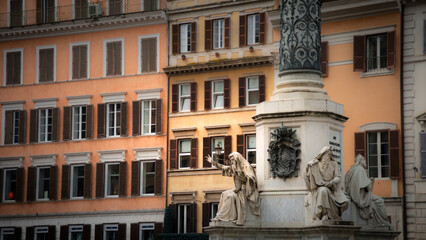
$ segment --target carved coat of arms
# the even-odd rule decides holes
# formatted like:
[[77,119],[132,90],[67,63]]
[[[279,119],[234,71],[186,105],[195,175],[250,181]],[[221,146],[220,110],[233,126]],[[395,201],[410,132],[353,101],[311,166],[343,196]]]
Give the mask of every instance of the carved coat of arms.
[[270,157],[268,160],[270,163],[273,178],[278,177],[285,179],[293,176],[297,177],[299,168],[300,160],[300,142],[297,140],[296,131],[291,129],[284,126],[282,126],[276,130],[271,133],[271,141],[268,150]]

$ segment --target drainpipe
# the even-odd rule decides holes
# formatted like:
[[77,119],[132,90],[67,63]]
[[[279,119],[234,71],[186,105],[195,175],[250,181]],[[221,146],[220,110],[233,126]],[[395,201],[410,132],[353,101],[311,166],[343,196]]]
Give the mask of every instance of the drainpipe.
[[[167,130],[166,135],[167,133],[166,153],[166,176],[165,174],[166,180],[166,195],[165,208],[167,208],[168,204],[168,175],[167,173],[169,165],[169,157],[168,153],[169,143],[169,106],[170,92],[170,87],[169,89],[170,83],[170,77],[168,74],[167,87],[167,113],[166,118],[167,126]],[[170,38],[170,34],[169,34],[171,31],[170,26],[170,22],[167,18],[167,66],[169,66],[170,62],[169,46]],[[167,12],[167,9],[164,11]]]
[[407,207],[406,200],[406,190],[405,167],[405,145],[404,138],[405,140],[404,121],[404,100],[403,102],[404,96],[404,76],[403,71],[404,69],[403,58],[404,26],[404,5],[401,5],[400,0],[397,0],[398,4],[400,8],[401,16],[401,34],[400,49],[401,47],[400,54],[400,94],[401,128],[401,132],[402,144],[401,148],[402,154],[402,171],[403,191],[402,204],[403,204],[402,208],[403,220],[402,218],[403,224],[403,239],[407,239],[408,234],[407,231],[407,212],[406,205]]

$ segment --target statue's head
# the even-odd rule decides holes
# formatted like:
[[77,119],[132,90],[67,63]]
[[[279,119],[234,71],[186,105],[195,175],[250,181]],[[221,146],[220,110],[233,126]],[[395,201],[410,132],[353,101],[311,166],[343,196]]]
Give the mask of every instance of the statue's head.
[[231,163],[231,165],[235,165],[234,166],[243,164],[246,161],[242,155],[238,152],[233,152],[229,154],[229,159]]
[[355,164],[359,164],[360,165],[364,168],[366,169],[367,167],[366,161],[364,157],[360,154],[356,154],[358,155],[355,158]]
[[334,160],[333,158],[332,151],[332,147],[330,146],[326,146],[322,148],[320,152],[317,156],[316,158],[317,160],[321,160],[325,159]]

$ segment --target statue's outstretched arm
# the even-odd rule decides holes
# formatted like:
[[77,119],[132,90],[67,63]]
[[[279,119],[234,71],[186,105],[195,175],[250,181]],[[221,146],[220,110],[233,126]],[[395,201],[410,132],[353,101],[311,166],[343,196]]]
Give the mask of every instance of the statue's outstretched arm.
[[221,170],[223,169],[224,165],[221,164],[213,160],[211,156],[209,154],[206,158],[206,160],[210,163],[215,167]]

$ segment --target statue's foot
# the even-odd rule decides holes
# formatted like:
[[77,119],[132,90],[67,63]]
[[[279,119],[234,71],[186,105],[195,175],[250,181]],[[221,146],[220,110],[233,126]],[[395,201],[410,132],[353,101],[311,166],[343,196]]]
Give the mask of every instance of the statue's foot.
[[328,218],[329,220],[328,215],[324,215],[321,219],[322,220],[328,220]]

